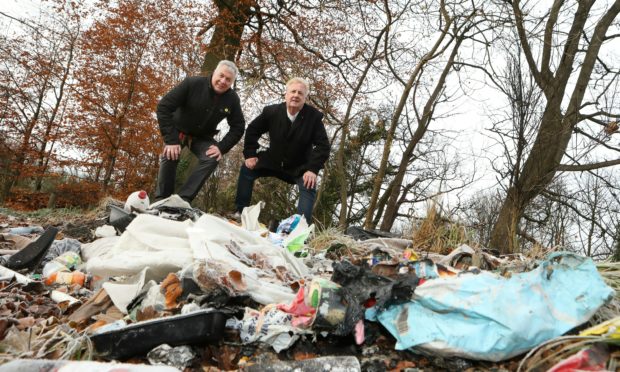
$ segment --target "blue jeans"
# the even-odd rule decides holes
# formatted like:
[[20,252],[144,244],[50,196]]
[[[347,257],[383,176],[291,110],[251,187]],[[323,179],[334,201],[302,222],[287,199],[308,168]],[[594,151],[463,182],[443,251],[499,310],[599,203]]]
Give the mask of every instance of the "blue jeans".
[[[214,172],[219,162],[214,158],[207,156],[206,152],[209,146],[218,143],[212,139],[207,140],[194,138],[191,142],[190,151],[198,157],[199,161],[186,181],[178,191],[178,195],[186,201],[191,202],[196,196],[208,178]],[[171,160],[161,156],[156,193],[156,200],[169,197],[174,191],[176,172],[179,160]]]
[[288,183],[297,185],[300,194],[297,209],[297,213],[303,215],[308,223],[312,223],[312,214],[314,202],[316,195],[316,188],[309,189],[304,186],[303,177],[295,177],[280,171],[265,169],[250,169],[242,164],[239,175],[235,202],[237,211],[242,212],[243,208],[250,205],[254,183],[255,180],[262,177],[275,177]]

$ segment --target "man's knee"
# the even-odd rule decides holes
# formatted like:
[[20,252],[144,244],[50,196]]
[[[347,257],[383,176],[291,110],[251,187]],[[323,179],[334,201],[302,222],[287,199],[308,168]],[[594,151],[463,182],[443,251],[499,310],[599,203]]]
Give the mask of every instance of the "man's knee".
[[215,169],[217,166],[219,162],[214,158],[210,157],[207,157],[199,159],[198,167],[202,169]]

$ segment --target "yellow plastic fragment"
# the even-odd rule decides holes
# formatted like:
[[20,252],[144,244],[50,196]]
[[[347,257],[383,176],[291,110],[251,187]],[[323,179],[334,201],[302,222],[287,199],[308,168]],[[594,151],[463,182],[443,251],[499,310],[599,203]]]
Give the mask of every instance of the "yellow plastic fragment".
[[587,329],[581,332],[579,336],[601,336],[606,338],[615,339],[620,339],[620,316],[614,318],[594,326]]

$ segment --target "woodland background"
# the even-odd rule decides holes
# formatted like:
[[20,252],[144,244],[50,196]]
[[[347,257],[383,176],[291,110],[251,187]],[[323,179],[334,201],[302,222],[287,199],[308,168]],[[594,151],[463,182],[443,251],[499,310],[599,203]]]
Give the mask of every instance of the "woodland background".
[[[0,204],[11,208],[90,207],[106,196],[122,198],[141,188],[153,193],[162,143],[154,111],[160,97],[186,76],[210,72],[221,58],[234,60],[242,70],[236,85],[248,123],[264,105],[282,101],[283,83],[292,76],[304,76],[313,84],[309,102],[323,111],[333,153],[322,174],[314,218],[321,228],[356,226],[403,233],[430,224],[443,231],[436,239],[452,239],[509,253],[557,246],[597,258],[620,258],[619,186],[619,73],[620,1],[421,0],[318,0],[314,1],[264,0],[145,0],[85,1],[45,0],[36,16],[23,17],[0,10]],[[225,157],[194,204],[206,212],[232,211],[242,146],[238,145]],[[254,199],[267,201],[266,218],[283,218],[291,214],[296,201],[295,189],[276,181],[261,180]],[[485,113],[480,133],[491,145],[475,151],[458,140],[471,124],[459,114],[473,111]],[[192,164],[191,157],[184,157],[181,172]],[[489,178],[483,188],[476,181]]]

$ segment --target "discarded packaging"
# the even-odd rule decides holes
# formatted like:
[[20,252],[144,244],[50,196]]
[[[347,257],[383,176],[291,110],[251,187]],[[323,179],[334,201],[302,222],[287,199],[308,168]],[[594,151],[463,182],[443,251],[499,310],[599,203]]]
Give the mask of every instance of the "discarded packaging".
[[59,240],[54,240],[51,245],[41,262],[41,265],[44,265],[58,257],[68,252],[72,252],[78,255],[78,258],[81,254],[81,242],[75,239],[66,238]]
[[145,354],[156,346],[166,343],[173,346],[216,341],[222,337],[226,322],[226,316],[223,312],[208,309],[183,315],[179,315],[145,321],[129,325],[122,329],[105,332],[91,336],[96,350],[106,359],[123,359],[135,355]]
[[75,270],[82,262],[80,255],[78,253],[71,251],[62,254],[44,265],[42,272],[43,277],[48,277],[52,274],[61,271],[66,271]]
[[33,281],[29,278],[25,276],[10,269],[0,266],[0,279],[3,280],[10,280],[14,277],[16,281],[21,284],[27,284]]
[[79,304],[80,302],[79,300],[63,292],[57,291],[55,290],[51,292],[50,296],[53,301],[57,303],[67,302],[68,306],[69,307],[70,307],[76,304]]
[[277,372],[300,371],[344,372],[352,372],[361,371],[361,366],[358,360],[355,356],[330,356],[324,357],[296,361],[261,363],[248,366],[241,369],[242,371],[251,372]]
[[182,370],[191,364],[192,360],[196,358],[196,353],[188,346],[182,346],[172,347],[166,344],[162,344],[152,350],[147,354],[147,358],[152,365],[166,365],[178,368]]
[[89,361],[48,360],[44,359],[17,359],[0,366],[0,372],[30,372],[35,371],[82,372],[84,371],[93,372],[181,372],[176,368],[168,366],[153,366],[142,364],[108,363]]
[[5,232],[12,234],[19,235],[38,234],[43,232],[45,230],[40,226],[25,226],[21,227],[16,227],[10,228]]
[[129,213],[135,210],[136,211],[143,212],[148,209],[150,204],[148,195],[145,190],[140,190],[134,192],[129,195],[126,201],[124,206],[124,210]]
[[68,272],[64,271],[59,271],[51,274],[45,280],[45,285],[60,284],[65,284],[67,285],[76,284],[80,286],[84,286],[88,281],[88,276],[85,274],[79,271]]
[[[416,287],[414,298],[408,303],[392,306],[378,314],[379,321],[397,340],[396,349],[400,350],[415,347],[443,356],[455,356],[478,360],[499,361],[513,357],[558,336],[587,321],[615,292],[605,284],[591,259],[565,252],[552,254],[535,269],[506,278],[487,272],[482,272],[476,275],[469,273],[455,277],[436,278]],[[372,310],[366,312],[366,319],[373,319]]]

